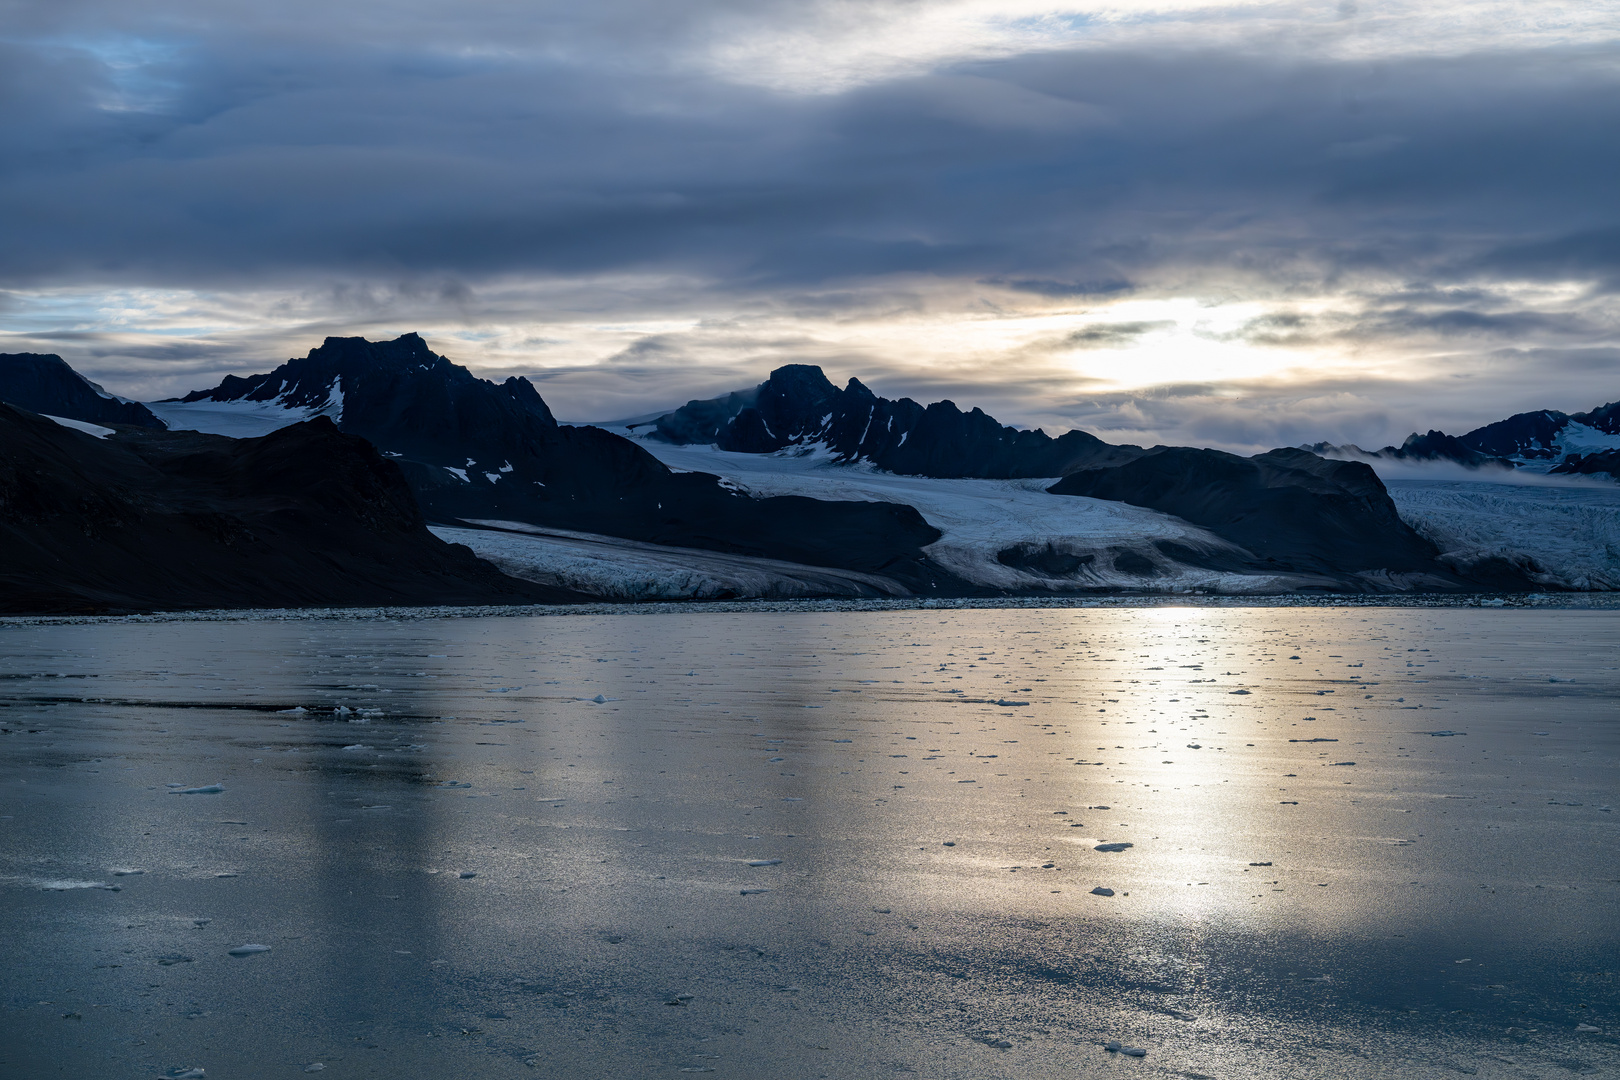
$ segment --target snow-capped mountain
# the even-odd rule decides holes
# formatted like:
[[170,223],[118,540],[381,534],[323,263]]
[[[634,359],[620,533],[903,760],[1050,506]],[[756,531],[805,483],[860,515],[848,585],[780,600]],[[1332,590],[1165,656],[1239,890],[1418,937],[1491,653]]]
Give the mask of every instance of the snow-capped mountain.
[[501,520],[575,532],[886,575],[910,591],[956,589],[963,585],[922,557],[920,548],[939,536],[912,508],[892,503],[749,498],[709,475],[673,471],[636,443],[597,427],[560,425],[532,385],[523,377],[492,383],[432,352],[416,333],[386,342],[331,337],[303,358],[291,360],[265,375],[226,378],[218,387],[161,405],[170,426],[230,432],[246,422],[259,427],[325,414],[345,432],[362,436],[400,463],[427,516],[434,521]]
[[645,424],[627,425],[632,433],[674,445],[713,445],[724,451],[771,453],[794,447],[822,447],[839,463],[867,462],[894,473],[949,478],[1012,478],[1060,476],[1082,465],[1126,459],[1141,448],[1112,446],[1078,429],[1055,439],[1038,430],[1021,430],[1002,425],[976,407],[965,413],[949,400],[924,406],[908,398],[882,399],[853,377],[841,391],[814,365],[788,365],[778,368],[759,386],[713,399],[695,401]]
[[1471,468],[1517,468],[1539,473],[1572,474],[1604,474],[1619,478],[1612,452],[1620,450],[1620,401],[1582,413],[1570,414],[1552,410],[1521,413],[1454,437],[1436,430],[1409,436],[1400,447],[1387,446],[1377,451],[1366,451],[1355,445],[1314,444],[1303,449],[1338,458],[1377,461],[1449,461]]
[[787,365],[750,390],[687,405],[654,419],[621,427],[668,464],[718,473],[745,490],[848,498],[856,490],[904,500],[944,533],[924,553],[980,587],[1010,591],[1078,591],[1089,590],[1267,592],[1312,589],[1363,591],[1533,587],[1521,564],[1475,551],[1451,558],[1403,521],[1376,473],[1362,462],[1330,461],[1300,450],[1282,449],[1247,459],[1204,448],[1111,446],[1086,432],[1072,431],[1057,438],[1004,426],[977,408],[965,413],[950,401],[929,405],[878,397],[855,378],[841,391],[816,366]]
[[142,404],[117,397],[84,377],[55,354],[0,354],[0,401],[43,415],[95,425],[122,425],[159,429],[166,426]]
[[[62,419],[120,444],[141,440],[137,458],[168,461],[183,450],[200,462],[293,425],[364,438],[398,469],[435,532],[531,582],[615,598],[962,595],[1110,592],[1259,594],[1298,591],[1461,591],[1620,587],[1620,500],[1591,479],[1534,476],[1510,460],[1470,475],[1528,478],[1547,492],[1477,482],[1440,493],[1413,481],[1384,483],[1369,465],[1286,448],[1247,458],[1199,448],[1112,446],[1078,430],[1056,438],[1004,426],[979,410],[879,398],[854,378],[840,391],[817,368],[790,364],[756,388],[609,429],[560,424],[527,379],[481,380],[410,334],[390,342],[335,338],[271,371],[152,406],[173,431],[145,435]],[[1613,407],[1563,419],[1514,453],[1587,445],[1613,421]],[[1409,440],[1402,462],[1495,459],[1463,441],[1435,432]],[[200,513],[233,515],[230,492],[205,485],[186,492]],[[1558,467],[1594,471],[1618,455],[1594,452]]]

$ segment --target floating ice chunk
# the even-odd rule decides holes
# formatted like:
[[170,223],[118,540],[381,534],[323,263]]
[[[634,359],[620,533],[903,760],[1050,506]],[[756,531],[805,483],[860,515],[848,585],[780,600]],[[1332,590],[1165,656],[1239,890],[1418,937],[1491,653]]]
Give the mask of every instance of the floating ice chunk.
[[143,869],[129,869],[115,869],[111,872],[116,876],[128,876],[143,875],[147,872]]
[[220,794],[225,790],[220,784],[212,784],[203,786],[173,790],[169,793],[181,795]]
[[599,693],[590,700],[594,703],[598,704],[602,704],[606,703],[608,699],[603,695]]
[[1230,691],[1229,694],[1234,695],[1248,695],[1252,692],[1243,688],[1238,690]]
[[1099,886],[1091,890],[1091,895],[1110,897],[1115,895],[1114,890],[1106,887]]
[[322,1071],[327,1067],[322,1062],[314,1062],[304,1066],[303,1071],[306,1073],[312,1073]]
[[1120,852],[1135,846],[1130,842],[1110,842],[1101,844],[1095,846],[1094,850],[1101,852]]
[[302,706],[281,710],[277,710],[278,714],[303,714],[308,711]]
[[1586,1033],[1598,1032],[1601,1030],[1599,1027],[1583,1023],[1577,1025],[1575,1029],[1578,1032],[1588,1032]]
[[469,783],[455,781],[453,780],[446,780],[434,786],[441,788],[470,788],[473,786]]
[[781,864],[783,860],[779,859],[773,859],[751,860],[746,864],[751,867],[764,867],[777,865]]
[[1029,702],[1004,699],[998,699],[992,703],[1002,707],[1021,707],[1028,706]]
[[1324,763],[1328,766],[1353,766],[1357,763],[1353,761],[1339,761],[1341,762]]
[[739,894],[744,896],[758,894],[767,893],[772,890],[768,888],[753,888],[749,889],[741,889]]
[[1248,865],[1252,867],[1264,867],[1274,865],[1269,860],[1264,862],[1250,862]]
[[458,875],[460,879],[471,879],[477,877],[477,872],[473,871],[461,871]]
[[1465,732],[1459,732],[1451,730],[1440,730],[1436,731],[1424,732],[1433,737],[1450,737],[1468,734]]
[[343,747],[342,749],[346,751],[359,751],[371,749],[372,748],[362,744],[352,744]]
[[956,846],[956,842],[950,841],[946,841],[942,843],[942,846],[948,847],[952,847]]
[[831,742],[838,743],[852,743],[853,740],[849,739],[835,739]]
[[272,947],[260,944],[245,944],[229,950],[228,955],[235,957],[247,957],[269,952]]
[[171,1070],[168,1076],[171,1080],[202,1080],[206,1076],[205,1069],[200,1067],[177,1070]]

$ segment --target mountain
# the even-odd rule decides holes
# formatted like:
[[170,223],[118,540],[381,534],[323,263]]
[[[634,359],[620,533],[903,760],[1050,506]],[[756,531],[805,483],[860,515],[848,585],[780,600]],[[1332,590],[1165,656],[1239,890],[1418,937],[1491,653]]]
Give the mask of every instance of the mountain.
[[865,461],[892,472],[941,478],[1014,478],[1059,476],[1083,464],[1126,460],[1140,448],[1112,446],[1078,429],[1055,439],[1038,430],[1021,430],[1002,425],[976,407],[964,414],[951,400],[923,406],[909,398],[882,399],[853,377],[841,391],[814,365],[787,365],[773,370],[768,379],[754,388],[707,400],[695,400],[651,422],[647,437],[674,445],[713,444],[721,450],[767,454],[793,447],[823,447],[839,463]]
[[0,354],[0,401],[37,413],[102,425],[124,425],[162,430],[165,426],[145,405],[115,397],[81,375],[55,354]]
[[[655,453],[682,464],[701,461],[706,448],[715,469],[739,461],[738,453],[759,458],[732,478],[742,485],[782,489],[820,476],[828,490],[852,487],[835,466],[865,464],[892,474],[937,480],[933,490],[914,480],[905,490],[947,534],[928,551],[968,580],[1026,589],[1096,588],[1240,591],[1530,589],[1540,586],[1517,561],[1476,552],[1452,557],[1402,521],[1386,487],[1366,464],[1327,460],[1302,450],[1282,449],[1249,458],[1199,448],[1112,446],[1081,430],[1054,437],[1001,425],[978,409],[964,413],[949,401],[927,406],[880,398],[854,378],[840,391],[817,367],[789,364],[752,389],[686,405],[649,423],[642,439]],[[1061,477],[1041,490],[1050,495],[1080,497],[1153,510],[1122,536],[1108,517],[1054,504],[1042,513],[1048,526],[1031,530],[1010,507],[1027,505],[1030,492],[1016,486],[983,489],[974,500],[959,482]],[[1490,460],[1438,432],[1409,439],[1402,456],[1466,455],[1480,463]]]
[[1471,468],[1521,468],[1537,472],[1608,472],[1603,466],[1580,468],[1582,459],[1620,448],[1620,401],[1582,413],[1570,414],[1552,410],[1521,413],[1454,437],[1436,430],[1409,436],[1400,447],[1387,446],[1377,451],[1366,451],[1354,445],[1336,446],[1323,442],[1301,448],[1317,453],[1343,458],[1415,461],[1449,461]]
[[1156,449],[1126,464],[1073,472],[1048,489],[1051,493],[1113,500],[1159,510],[1205,528],[1256,556],[1257,569],[1337,575],[1351,588],[1359,577],[1365,589],[1404,578],[1407,587],[1446,590],[1476,587],[1528,589],[1536,585],[1508,560],[1481,559],[1464,565],[1442,563],[1440,549],[1402,521],[1383,483],[1366,463],[1327,460],[1301,449],[1285,448],[1246,458],[1217,451],[1177,447]]
[[15,613],[101,613],[212,608],[576,602],[584,596],[507,577],[462,546],[447,544],[431,535],[400,470],[364,440],[341,432],[326,418],[293,425],[259,439],[240,440],[196,433],[127,429],[100,439],[20,409],[0,404],[0,610]]
[[510,378],[497,385],[434,353],[414,332],[388,342],[337,337],[264,375],[226,378],[217,388],[187,395],[165,415],[182,425],[184,409],[235,406],[299,417],[317,412],[330,416],[342,431],[363,437],[399,463],[425,514],[433,521],[503,520],[635,540],[885,575],[918,592],[951,586],[951,578],[929,563],[920,550],[940,535],[913,508],[893,503],[827,501],[798,497],[755,499],[725,486],[712,474],[673,471],[632,441],[596,427],[560,425],[528,379]]

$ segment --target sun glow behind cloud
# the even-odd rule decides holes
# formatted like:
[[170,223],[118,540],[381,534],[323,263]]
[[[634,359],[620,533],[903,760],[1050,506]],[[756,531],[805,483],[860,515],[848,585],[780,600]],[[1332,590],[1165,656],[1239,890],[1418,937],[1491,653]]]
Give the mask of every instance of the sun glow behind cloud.
[[[606,310],[600,301],[608,282],[514,280],[471,291],[427,287],[212,294],[160,289],[10,294],[10,340],[0,339],[0,351],[59,351],[115,392],[151,400],[214,384],[222,375],[261,372],[312,347],[328,334],[385,337],[420,331],[435,350],[494,378],[514,373],[533,378],[558,415],[577,420],[613,420],[675,407],[689,398],[749,387],[783,362],[819,363],[836,382],[858,376],[881,394],[981,406],[1003,421],[1059,432],[1079,426],[1115,441],[1196,443],[1243,450],[1322,439],[1377,445],[1399,438],[1433,414],[1437,390],[1455,375],[1446,352],[1305,335],[1297,346],[1264,340],[1273,326],[1352,325],[1370,313],[1346,310],[1343,296],[1266,301],[1179,297],[1074,303],[946,282],[915,282],[887,302],[833,313],[778,303],[720,307],[693,284],[671,303],[668,278],[619,277],[610,284],[620,303]],[[1218,426],[1200,425],[1177,409],[1225,417]],[[1554,304],[1568,293],[1536,286],[1525,291]]]

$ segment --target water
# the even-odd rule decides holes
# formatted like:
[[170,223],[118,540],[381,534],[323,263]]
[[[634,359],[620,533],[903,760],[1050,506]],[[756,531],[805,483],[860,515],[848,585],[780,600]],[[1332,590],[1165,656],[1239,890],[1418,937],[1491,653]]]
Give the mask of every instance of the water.
[[1620,1074],[1615,821],[1620,614],[1599,611],[1158,608],[1154,609],[624,615],[460,620],[13,625],[0,629],[0,956],[0,1075],[261,1077],[318,1069],[329,1077],[618,1077],[708,1071],[719,1077],[1513,1077]]

